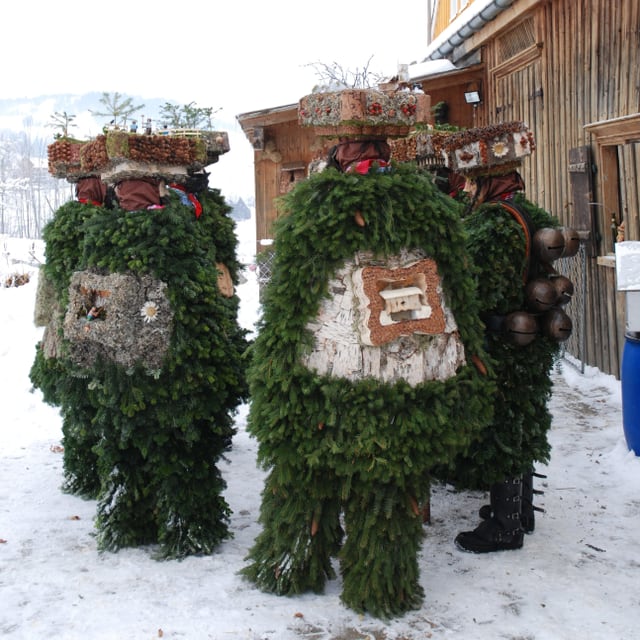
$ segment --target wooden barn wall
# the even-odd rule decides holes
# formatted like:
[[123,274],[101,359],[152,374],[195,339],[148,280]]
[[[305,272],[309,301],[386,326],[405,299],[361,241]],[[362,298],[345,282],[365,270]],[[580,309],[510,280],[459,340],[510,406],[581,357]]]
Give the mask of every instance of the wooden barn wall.
[[625,239],[628,240],[640,241],[640,216],[636,214],[640,211],[640,181],[638,177],[640,169],[640,141],[636,141],[618,148],[620,156],[618,161],[621,167],[621,173],[624,177],[625,182],[624,187],[621,191],[621,209],[622,219],[625,223]]
[[[429,97],[434,118],[436,114],[436,106],[441,102],[446,103],[446,123],[465,128],[485,125],[485,109],[481,108],[482,102],[477,106],[466,102],[465,92],[478,91],[481,101],[485,98],[486,86],[485,80],[486,76],[485,66],[480,62],[451,73],[444,73],[428,76],[419,80],[422,89]],[[436,124],[444,124],[442,121]]]
[[[443,99],[450,104],[449,122],[466,127],[522,118],[531,126],[538,148],[524,163],[523,175],[530,198],[557,216],[562,224],[571,227],[576,219],[592,237],[572,263],[575,285],[584,285],[584,315],[579,308],[567,308],[572,315],[579,313],[579,340],[569,340],[566,350],[583,362],[619,378],[621,355],[624,344],[625,297],[617,291],[610,225],[612,212],[602,202],[619,201],[615,207],[616,222],[625,221],[626,240],[640,240],[640,186],[637,178],[640,165],[640,133],[609,146],[598,146],[603,142],[593,130],[593,125],[639,113],[640,109],[640,2],[636,0],[518,0],[505,15],[512,21],[489,21],[477,43],[482,49],[482,68],[455,72],[452,77],[428,78],[422,83],[434,104]],[[299,129],[296,120],[265,127],[265,141],[277,140],[277,149],[255,152],[256,179],[257,239],[272,237],[272,223],[278,217],[277,198],[281,195],[283,170],[299,161],[308,162],[320,154],[312,132]],[[593,186],[588,192],[593,204],[577,211],[573,180],[569,170],[569,153],[582,149],[591,152]],[[477,112],[461,100],[472,81],[480,85],[483,101]],[[505,33],[514,49],[505,54]]]
[[[529,124],[536,138],[537,150],[522,169],[530,198],[556,215],[564,225],[571,226],[574,213],[568,167],[569,150],[589,145],[593,151],[594,171],[593,215],[597,216],[598,237],[593,244],[594,250],[585,258],[583,269],[586,282],[585,345],[583,354],[576,354],[587,364],[619,378],[621,354],[624,343],[624,296],[615,290],[615,261],[611,259],[613,248],[610,229],[611,213],[597,204],[602,197],[598,171],[597,141],[583,126],[639,113],[640,107],[640,3],[636,0],[557,0],[541,3],[532,12],[517,19],[534,19],[536,44],[520,52],[510,60],[501,59],[500,32],[484,44],[483,57],[487,67],[486,116],[488,120],[503,121],[522,119]],[[626,240],[640,240],[638,169],[640,165],[639,144],[632,141],[617,147],[620,197],[620,210],[615,212],[617,221],[625,220]]]
[[286,192],[285,184],[291,186],[303,176],[306,167],[313,158],[321,156],[326,145],[313,134],[312,130],[298,127],[297,119],[265,127],[265,149],[254,153],[256,196],[256,210],[257,214],[256,225],[256,251],[259,252],[265,248],[260,244],[261,240],[273,238],[273,224],[279,215],[278,206],[278,198]]
[[277,183],[277,165],[273,162],[261,160],[262,152],[256,151],[254,159],[255,181],[256,217],[256,252],[260,252],[263,247],[260,243],[261,240],[272,238],[271,225],[275,215],[273,202],[273,198],[275,194],[275,186]]
[[449,25],[454,18],[460,15],[462,11],[472,4],[472,0],[438,0],[433,21],[433,39],[437,38]]

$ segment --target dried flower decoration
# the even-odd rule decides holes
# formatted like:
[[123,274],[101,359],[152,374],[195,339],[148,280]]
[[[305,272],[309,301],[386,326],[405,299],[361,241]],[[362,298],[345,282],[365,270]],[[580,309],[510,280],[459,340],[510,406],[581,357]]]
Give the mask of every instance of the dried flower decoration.
[[509,149],[507,145],[503,141],[499,140],[493,144],[492,149],[493,154],[497,157],[501,158],[505,156],[509,153]]
[[140,310],[140,315],[142,316],[145,323],[151,323],[156,321],[158,317],[159,310],[157,304],[152,301],[146,301]]
[[415,155],[418,160],[440,155],[445,159],[446,166],[452,170],[467,175],[495,175],[515,170],[520,166],[524,157],[530,155],[535,148],[534,136],[523,122],[516,121],[451,132],[440,131],[428,132],[419,132],[415,137]]

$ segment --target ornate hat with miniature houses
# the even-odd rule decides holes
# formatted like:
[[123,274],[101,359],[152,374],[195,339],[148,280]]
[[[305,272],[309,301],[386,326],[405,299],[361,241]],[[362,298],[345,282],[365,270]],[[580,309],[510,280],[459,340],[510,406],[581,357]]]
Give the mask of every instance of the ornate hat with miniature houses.
[[531,154],[535,147],[533,135],[523,122],[516,121],[457,131],[421,131],[412,136],[416,161],[429,164],[445,166],[455,172],[469,176],[505,174],[516,169],[521,165],[523,158]]
[[[364,173],[386,167],[391,155],[389,141],[406,137],[416,124],[427,123],[430,115],[430,97],[419,91],[411,89],[403,85],[393,84],[381,89],[346,89],[330,92],[312,93],[299,100],[298,121],[301,126],[312,127],[317,136],[326,140],[337,138],[337,143],[329,152],[329,163],[342,171]],[[323,168],[328,161],[317,158],[310,165],[310,172]]]
[[72,183],[89,176],[99,176],[106,181],[148,177],[162,178],[168,181],[182,181],[189,173],[200,171],[206,166],[217,162],[219,156],[229,151],[228,133],[221,131],[208,131],[192,129],[170,129],[161,133],[148,135],[128,132],[114,127],[90,141],[80,141],[67,138],[60,138],[48,146],[48,170],[54,177],[63,178]]
[[426,123],[430,115],[430,97],[421,92],[403,88],[387,91],[369,89],[346,89],[340,91],[310,94],[299,100],[298,121],[301,126],[311,126],[319,136],[331,137],[368,138],[376,137],[383,138],[404,137],[417,123]]

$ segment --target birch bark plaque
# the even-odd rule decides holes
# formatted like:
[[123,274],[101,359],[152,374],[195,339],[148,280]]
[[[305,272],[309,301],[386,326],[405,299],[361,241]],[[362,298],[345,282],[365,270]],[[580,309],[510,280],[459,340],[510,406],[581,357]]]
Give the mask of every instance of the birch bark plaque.
[[303,356],[304,365],[318,373],[355,380],[371,377],[390,383],[403,380],[414,386],[429,380],[444,380],[455,375],[457,370],[467,362],[455,320],[443,297],[442,285],[436,262],[416,251],[406,253],[381,260],[366,252],[359,253],[337,270],[329,285],[329,295],[322,303],[317,316],[307,327],[314,336],[314,345],[311,351]]

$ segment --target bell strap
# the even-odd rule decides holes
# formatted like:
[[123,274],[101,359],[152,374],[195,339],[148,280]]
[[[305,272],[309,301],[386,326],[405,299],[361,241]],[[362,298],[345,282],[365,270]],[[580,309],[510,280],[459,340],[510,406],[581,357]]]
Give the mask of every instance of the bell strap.
[[534,266],[531,252],[532,240],[535,230],[532,219],[528,213],[516,205],[512,202],[502,201],[498,202],[521,226],[523,230],[525,238],[525,246],[526,266],[523,275],[523,285],[527,283],[534,275]]

